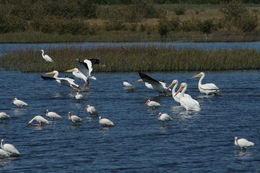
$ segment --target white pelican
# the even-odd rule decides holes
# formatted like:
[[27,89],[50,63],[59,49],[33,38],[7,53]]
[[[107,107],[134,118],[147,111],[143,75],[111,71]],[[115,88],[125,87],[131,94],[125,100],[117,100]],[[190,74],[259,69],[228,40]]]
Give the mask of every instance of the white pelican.
[[110,126],[110,127],[114,126],[114,123],[110,120],[106,118],[101,118],[103,117],[99,116],[99,124],[101,124],[103,126]]
[[234,140],[234,144],[239,147],[242,149],[240,150],[244,149],[248,148],[246,147],[254,146],[254,143],[249,141],[246,139],[242,138],[238,139],[238,137],[235,137]]
[[58,77],[59,73],[58,71],[54,70],[54,71],[46,73],[44,74],[47,75],[55,75],[53,76],[57,82],[65,86],[69,86],[78,92],[80,90],[76,89],[81,87],[75,83],[74,84],[74,79],[66,77],[64,78]]
[[12,154],[2,149],[0,149],[0,158],[4,157],[8,157]]
[[123,81],[123,86],[126,87],[132,87],[134,86],[130,83],[126,81]]
[[4,139],[2,139],[1,142],[1,148],[5,151],[9,153],[10,153],[11,156],[16,156],[20,155],[20,152],[16,149],[14,145],[10,144],[6,144],[4,143]]
[[49,121],[42,117],[43,116],[38,115],[36,116],[28,122],[28,125],[31,125],[33,121],[37,121],[39,124],[37,125],[42,126],[43,123],[48,124],[49,124]]
[[74,123],[78,123],[82,121],[82,119],[76,115],[71,115],[71,112],[68,112],[68,119],[70,120]]
[[0,112],[0,120],[10,119],[10,116],[4,112]]
[[89,105],[88,104],[85,108],[90,115],[98,115],[98,114],[94,106]]
[[40,50],[42,51],[42,56],[45,61],[49,62],[53,62],[53,59],[49,56],[46,54],[44,56],[44,50]]
[[169,121],[173,119],[166,113],[161,113],[161,111],[158,115],[158,120],[163,121]]
[[[88,78],[87,77],[87,76],[82,73],[78,68],[74,68],[72,69],[64,71],[67,72],[72,72],[73,75],[78,78],[82,80],[86,83]],[[85,85],[82,87],[85,88]]]
[[95,64],[99,64],[99,59],[85,59],[83,62],[78,59],[76,59],[79,65],[80,69],[80,70],[87,78],[86,82],[85,80],[84,89],[87,85],[88,87],[89,80],[96,80],[96,77],[92,76],[91,74],[93,70],[93,65]]
[[160,105],[161,104],[155,101],[151,101],[150,99],[148,99],[145,104],[150,107],[159,107]]
[[54,121],[54,119],[58,119],[62,118],[60,115],[54,112],[49,112],[48,108],[47,110],[46,108],[46,116],[53,119]]
[[16,98],[14,98],[12,102],[13,104],[19,107],[27,106],[28,104],[25,102]]
[[203,72],[200,73],[192,77],[192,79],[198,77],[200,77],[198,84],[198,88],[201,93],[209,95],[210,94],[217,94],[219,91],[219,89],[215,84],[211,83],[202,84],[202,80],[204,79],[205,75],[205,73]]
[[[180,94],[179,92],[176,96],[175,93],[176,95],[176,91],[175,91],[177,87],[178,83],[178,80],[173,80],[171,84],[170,84],[168,88],[174,87],[172,89],[172,96],[175,101],[179,103],[180,103]],[[190,97],[190,95],[184,93],[185,98],[186,97]]]
[[182,106],[188,111],[200,111],[200,107],[199,102],[192,98],[191,96],[187,95],[186,96],[184,95],[187,88],[187,83],[181,83],[180,87],[176,93],[175,92],[175,97],[181,90],[180,97],[180,102],[181,106]]
[[167,92],[168,91],[166,90],[171,89],[166,87],[166,83],[161,81],[158,81],[143,73],[139,72],[139,77],[140,75],[141,79],[137,81],[139,82],[143,81],[144,82],[146,87],[149,89],[155,90],[156,91],[160,93],[162,93],[166,96],[168,96]]
[[76,94],[74,96],[75,99],[79,100],[83,98],[83,95],[78,92],[76,92]]

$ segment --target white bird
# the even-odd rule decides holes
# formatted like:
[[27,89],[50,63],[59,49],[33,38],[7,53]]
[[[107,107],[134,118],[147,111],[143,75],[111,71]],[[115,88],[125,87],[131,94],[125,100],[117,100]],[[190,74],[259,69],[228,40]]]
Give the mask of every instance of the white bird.
[[246,139],[242,138],[238,139],[238,137],[235,137],[234,140],[234,144],[239,147],[242,149],[240,150],[244,149],[248,148],[246,147],[254,146],[254,143],[249,141]]
[[54,119],[58,119],[62,118],[60,115],[54,112],[49,112],[48,108],[47,110],[46,108],[46,116],[54,120]]
[[10,119],[9,118],[11,117],[9,115],[4,112],[0,112],[0,120]]
[[10,144],[6,144],[4,143],[4,139],[2,139],[1,142],[1,148],[5,151],[9,153],[10,153],[11,156],[16,156],[20,155],[20,152],[16,149],[14,145]]
[[149,89],[151,89],[156,91],[160,93],[162,93],[166,96],[168,96],[167,91],[168,90],[171,88],[166,87],[166,83],[161,81],[158,81],[147,75],[143,73],[139,72],[139,76],[142,78],[136,82],[140,82],[142,81],[144,82],[146,87]]
[[28,104],[25,102],[16,98],[14,98],[12,102],[13,104],[19,107],[27,106]]
[[74,68],[72,69],[64,71],[67,72],[72,72],[73,75],[78,78],[82,80],[86,83],[88,78],[87,77],[86,75],[81,72],[78,68]]
[[126,81],[123,81],[123,86],[126,87],[132,87],[134,86],[130,83]]
[[43,122],[45,124],[49,124],[49,121],[44,118],[40,115],[38,115],[36,116],[28,122],[28,125],[31,125],[33,121],[37,121],[39,124],[37,125],[42,126]]
[[40,50],[42,51],[42,56],[45,61],[49,62],[53,62],[53,60],[50,56],[46,54],[44,56],[44,50]]
[[79,100],[83,98],[83,95],[78,92],[76,92],[76,94],[74,96],[75,99]]
[[160,105],[161,104],[155,101],[151,101],[150,99],[148,99],[145,104],[150,107],[159,107]]
[[76,115],[71,115],[71,112],[68,112],[68,119],[70,120],[74,123],[78,123],[82,121],[82,119]]
[[98,115],[97,111],[94,106],[89,105],[88,104],[85,108],[90,115]]
[[99,116],[99,124],[100,124],[104,126],[112,126],[110,127],[114,126],[114,123],[110,120],[106,118],[101,118],[103,117]]
[[[169,88],[173,87],[172,90],[172,96],[175,101],[179,103],[180,103],[180,94],[179,92],[176,96],[175,93],[176,95],[176,91],[175,91],[177,87],[178,83],[178,80],[173,80],[172,83],[167,87]],[[185,98],[186,97],[190,97],[190,95],[184,93]]]
[[71,78],[66,77],[62,78],[63,77],[58,77],[59,73],[58,71],[54,70],[54,71],[46,73],[44,74],[47,75],[53,75],[53,78],[60,84],[65,85],[63,86],[68,86],[72,88],[76,91],[78,92],[80,90],[76,89],[81,87],[80,86],[73,82],[75,81],[75,80]]
[[92,59],[85,59],[83,62],[78,59],[77,58],[78,65],[79,63],[80,70],[87,78],[83,87],[84,89],[87,85],[88,88],[89,80],[96,80],[96,77],[92,76],[91,74],[93,70],[93,65],[95,64],[99,64],[99,59],[95,59],[91,58]]
[[169,121],[173,119],[166,113],[161,113],[161,111],[158,115],[158,120],[163,121]]
[[188,111],[200,111],[200,107],[199,102],[194,99],[190,96],[185,96],[185,92],[187,88],[187,83],[181,83],[180,87],[176,93],[175,92],[175,96],[180,92],[181,92],[180,95],[180,102],[181,106],[182,106]]
[[205,75],[205,73],[203,72],[200,73],[192,77],[192,79],[198,77],[200,77],[198,84],[198,88],[201,93],[208,95],[212,94],[216,94],[219,92],[219,88],[213,83],[210,83],[202,84],[202,80],[204,79]]
[[0,158],[7,157],[8,157],[12,154],[2,149],[0,149]]

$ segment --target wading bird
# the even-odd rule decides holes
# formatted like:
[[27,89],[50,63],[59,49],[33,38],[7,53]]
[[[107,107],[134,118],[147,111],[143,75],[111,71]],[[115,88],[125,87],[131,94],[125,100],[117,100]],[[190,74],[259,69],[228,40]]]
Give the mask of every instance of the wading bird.
[[44,56],[44,50],[40,50],[42,51],[42,56],[45,61],[49,62],[53,62],[53,60],[50,56],[46,54]]
[[48,108],[47,110],[46,108],[46,116],[52,119],[52,120],[57,119],[63,118],[60,116],[60,115],[54,112],[49,112]]
[[[170,84],[168,88],[174,87],[172,89],[172,95],[173,99],[177,102],[180,103],[180,96],[181,98],[180,94],[182,93],[177,93],[179,94],[175,95],[176,93],[176,89],[178,84],[178,80],[173,80],[171,84]],[[186,97],[190,97],[190,95],[184,93],[185,98]]]
[[6,152],[10,153],[10,156],[19,156],[20,154],[20,152],[16,149],[14,145],[10,144],[6,144],[4,143],[4,139],[2,139],[1,142],[1,146],[2,150],[6,151]]
[[[82,73],[78,68],[74,68],[72,69],[64,71],[67,72],[72,72],[73,75],[78,78],[82,80],[86,83],[88,78],[87,77],[87,76]],[[85,85],[82,87],[85,88]]]
[[242,138],[238,139],[238,137],[235,137],[234,140],[234,144],[239,147],[242,149],[240,150],[244,149],[248,148],[246,147],[254,146],[254,143],[249,141],[246,139]]
[[88,104],[85,108],[87,112],[91,115],[98,115],[98,114],[94,106],[89,105]]
[[197,78],[195,77],[200,77],[198,84],[198,88],[201,93],[208,95],[213,94],[217,94],[219,92],[219,88],[213,83],[209,83],[203,84],[202,83],[203,78],[204,80],[205,74],[206,73],[202,72],[192,77],[192,79]]
[[16,98],[14,98],[12,102],[13,104],[19,107],[27,106],[28,104],[25,102]]
[[158,115],[158,120],[161,121],[169,121],[173,119],[166,113],[161,113],[161,111]]
[[68,119],[72,121],[73,123],[77,123],[82,122],[82,119],[76,115],[71,115],[71,112],[68,112]]
[[101,125],[106,127],[110,127],[114,126],[114,123],[110,120],[106,118],[101,118],[103,117],[99,116],[99,124],[101,124]]
[[28,122],[28,125],[31,125],[33,121],[36,121],[40,124],[34,124],[37,126],[42,126],[42,124],[49,124],[49,121],[44,118],[40,115],[38,115],[36,116]]
[[3,120],[10,119],[10,116],[4,112],[0,112],[0,120]]
[[138,82],[142,82],[142,81],[144,82],[146,87],[149,89],[151,89],[160,93],[162,93],[166,96],[168,96],[167,91],[167,90],[171,89],[166,87],[166,83],[161,81],[156,80],[149,76],[143,73],[139,72],[139,76],[142,78],[137,81]]
[[54,71],[46,73],[44,74],[47,75],[53,75],[53,77],[58,83],[62,85],[71,87],[72,88],[76,91],[78,92],[80,90],[76,89],[81,87],[75,83],[74,84],[74,79],[67,77],[61,78],[63,77],[58,77],[59,73],[58,71],[54,70]]
[[199,102],[192,98],[191,96],[187,95],[185,97],[185,92],[187,88],[187,83],[181,83],[180,88],[178,90],[175,94],[175,97],[179,92],[180,94],[180,102],[181,106],[182,106],[188,111],[200,111],[200,107]]
[[149,99],[148,99],[145,104],[150,107],[157,107],[161,106],[160,103],[156,102],[157,101],[152,101]]

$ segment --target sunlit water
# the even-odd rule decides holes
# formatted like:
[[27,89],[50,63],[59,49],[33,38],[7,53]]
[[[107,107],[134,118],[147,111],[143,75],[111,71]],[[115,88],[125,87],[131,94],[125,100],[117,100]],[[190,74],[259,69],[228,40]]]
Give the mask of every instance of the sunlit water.
[[[17,72],[0,71],[0,110],[10,114],[12,118],[0,124],[0,137],[5,139],[7,143],[13,143],[21,153],[21,157],[0,159],[0,172],[96,172],[239,172],[260,172],[260,166],[260,93],[260,71],[206,72],[205,82],[214,82],[220,89],[220,95],[212,97],[206,97],[199,93],[197,86],[198,79],[190,79],[197,72],[187,73],[148,73],[156,79],[165,80],[168,84],[174,79],[187,82],[188,86],[187,92],[201,104],[201,112],[187,112],[170,97],[160,96],[155,92],[149,90],[141,83],[134,83],[139,77],[137,73],[109,74],[102,73],[96,74],[97,80],[91,82],[89,92],[85,92],[83,100],[79,101],[73,98],[74,91],[70,88],[58,85],[55,81],[47,81],[40,78],[40,74],[25,74]],[[46,109],[59,113],[63,119],[41,127],[28,127],[27,124],[30,119],[39,114],[44,116]],[[83,110],[87,104],[95,106],[101,116],[108,118],[115,123],[115,128],[102,128],[98,123],[98,119],[90,119],[88,113]],[[254,147],[242,151],[234,145],[234,136],[246,138],[255,143]],[[69,111],[83,118],[83,123],[74,126],[68,119],[67,115]],[[14,96],[27,102],[30,106],[23,108],[16,108],[11,102]],[[168,113],[174,120],[164,123],[158,121],[157,116],[159,112]],[[157,109],[148,108],[144,103],[148,98],[159,102],[162,106]],[[137,88],[133,91],[123,90],[122,81],[132,82]],[[76,80],[82,85],[82,81]]]

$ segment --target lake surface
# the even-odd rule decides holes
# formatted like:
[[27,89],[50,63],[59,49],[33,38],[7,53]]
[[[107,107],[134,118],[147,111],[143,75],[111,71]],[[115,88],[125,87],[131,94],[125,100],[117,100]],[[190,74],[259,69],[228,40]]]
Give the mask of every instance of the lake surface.
[[[74,91],[68,87],[58,85],[55,81],[47,81],[40,78],[41,74],[25,74],[17,72],[0,71],[0,110],[10,114],[12,118],[0,124],[0,136],[10,143],[14,144],[21,153],[21,157],[0,159],[0,172],[61,172],[185,172],[259,172],[260,166],[260,71],[207,72],[204,82],[214,82],[220,89],[220,95],[211,97],[206,97],[199,93],[197,86],[198,79],[189,79],[197,73],[147,73],[155,79],[165,80],[169,84],[174,78],[188,83],[187,92],[201,104],[201,112],[186,112],[170,97],[161,96],[157,93],[147,89],[142,83],[135,83],[136,89],[132,91],[123,90],[122,81],[133,82],[140,78],[137,73],[109,74],[103,73],[93,74],[98,80],[91,81],[88,92],[83,92],[84,98],[80,101],[73,99]],[[46,109],[57,112],[63,119],[41,127],[28,127],[27,124],[30,119],[39,114],[44,116]],[[88,113],[83,110],[87,104],[95,106],[101,116],[108,118],[116,124],[114,128],[102,128],[98,123],[98,119],[90,119]],[[234,145],[234,136],[246,138],[255,143],[255,146],[242,151]],[[83,118],[83,122],[79,125],[73,125],[68,119],[67,115],[69,111]],[[163,124],[156,119],[159,112],[168,113],[174,120]],[[26,101],[30,106],[23,108],[16,108],[11,102],[14,97]],[[151,109],[144,104],[148,98],[157,101],[162,105],[157,109]],[[82,85],[82,81],[76,81]]]
[[20,50],[32,49],[36,50],[47,49],[56,48],[54,49],[63,48],[88,49],[98,48],[109,47],[125,47],[142,46],[147,47],[152,46],[160,48],[174,48],[178,50],[181,49],[201,49],[205,50],[234,49],[248,49],[259,50],[260,44],[260,42],[229,42],[231,43],[223,42],[202,43],[184,42],[169,42],[165,43],[159,42],[151,42],[129,43],[95,43],[88,42],[84,43],[54,43],[48,44],[44,43],[40,44],[0,44],[0,56],[9,52]]

